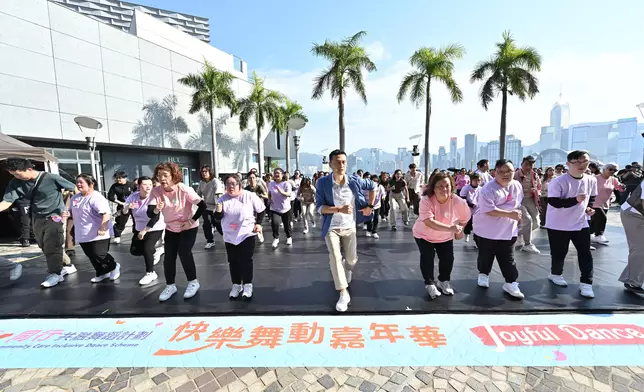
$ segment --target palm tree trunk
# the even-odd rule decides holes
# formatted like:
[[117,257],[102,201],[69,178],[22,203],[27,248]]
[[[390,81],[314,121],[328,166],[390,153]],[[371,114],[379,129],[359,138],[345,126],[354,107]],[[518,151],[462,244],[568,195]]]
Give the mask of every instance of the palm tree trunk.
[[264,164],[262,144],[261,133],[260,127],[258,121],[256,124],[257,133],[257,137],[258,167],[258,178],[261,178],[264,172]]
[[499,159],[505,159],[506,135],[506,127],[507,105],[507,89],[502,89],[502,110],[501,115],[500,134],[499,155]]
[[285,140],[286,160],[286,171],[290,173],[291,173],[290,168],[290,163],[291,159],[290,152],[289,133],[289,130],[287,129],[285,133]]
[[218,157],[218,150],[216,134],[214,119],[214,114],[211,109],[210,114],[211,123],[212,147],[211,157],[213,173],[215,178],[219,178]]
[[344,112],[344,105],[343,92],[341,91],[339,95],[338,101],[339,119],[339,147],[341,151],[345,151],[345,135]]
[[426,91],[426,117],[425,132],[424,153],[423,155],[425,160],[424,165],[424,172],[425,184],[429,181],[430,160],[429,147],[429,138],[431,111],[431,103],[430,88],[431,78],[429,78],[427,82]]

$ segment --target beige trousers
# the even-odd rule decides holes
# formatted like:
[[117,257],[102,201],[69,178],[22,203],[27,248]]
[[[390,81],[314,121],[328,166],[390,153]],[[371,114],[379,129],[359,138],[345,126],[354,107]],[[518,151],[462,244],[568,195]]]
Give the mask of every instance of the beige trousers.
[[531,243],[533,231],[539,227],[539,213],[537,205],[532,197],[524,197],[522,205],[522,218],[520,235],[522,235],[526,245]]
[[640,287],[644,286],[644,241],[642,241],[642,233],[644,230],[644,216],[638,213],[632,212],[629,210],[619,212],[626,236],[629,249],[628,262],[626,266],[618,280],[623,283],[629,284],[633,286]]
[[[356,236],[356,231],[354,227],[350,229],[333,229],[328,232],[325,239],[329,253],[330,267],[336,290],[340,291],[348,287],[348,283],[346,277],[346,269],[351,270],[355,267],[357,261]],[[344,250],[346,262],[343,263],[342,250]]]

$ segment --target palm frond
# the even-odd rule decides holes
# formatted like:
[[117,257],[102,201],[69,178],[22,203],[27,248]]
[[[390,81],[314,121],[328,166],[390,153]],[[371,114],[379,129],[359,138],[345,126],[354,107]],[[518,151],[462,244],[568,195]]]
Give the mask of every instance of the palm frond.
[[[425,75],[418,71],[409,71],[403,78],[400,85],[399,90],[397,94],[397,99],[398,103],[402,102],[410,89],[413,90],[417,88],[416,85],[421,83],[420,89],[425,90]],[[419,103],[412,100],[412,104],[413,103],[417,105]]]
[[488,74],[494,73],[496,66],[496,62],[494,58],[490,58],[489,60],[478,62],[475,66],[470,78],[470,82],[472,83],[483,80]]
[[347,73],[348,79],[353,87],[355,91],[361,98],[365,105],[368,103],[367,100],[366,91],[364,83],[362,74],[359,69],[349,69]]

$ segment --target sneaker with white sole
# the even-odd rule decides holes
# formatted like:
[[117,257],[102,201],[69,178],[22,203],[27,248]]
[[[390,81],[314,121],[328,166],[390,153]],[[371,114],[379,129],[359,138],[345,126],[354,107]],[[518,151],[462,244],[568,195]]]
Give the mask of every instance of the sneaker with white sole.
[[157,247],[154,254],[154,265],[158,264],[160,261],[162,254],[163,256],[165,252],[164,247]]
[[215,247],[215,242],[208,242],[204,247],[204,249],[211,249]]
[[441,294],[441,293],[437,288],[435,284],[428,284],[430,285],[426,285],[425,288],[427,292],[431,299],[434,299],[442,295]]
[[366,233],[366,237],[372,237],[372,233],[368,231]]
[[514,246],[517,247],[523,247],[525,244],[525,242],[522,236],[519,236],[516,241]]
[[199,289],[200,285],[197,279],[194,280],[189,282],[188,283],[185,293],[184,291],[184,299],[188,299],[194,297]]
[[556,285],[563,287],[567,287],[568,285],[562,275],[557,275],[549,274],[548,277],[548,279]]
[[372,236],[374,239],[379,239],[379,237],[378,233],[373,233]]
[[346,312],[350,304],[351,300],[349,293],[345,290],[340,293],[340,297],[336,304],[336,310],[339,312]]
[[303,234],[308,234],[309,230],[308,228],[307,228],[303,230]]
[[62,274],[61,275],[57,274],[51,274],[49,275],[48,275],[45,281],[41,283],[41,286],[45,288],[49,288],[54,286],[58,284],[59,283],[64,281],[64,278]]
[[609,243],[609,241],[604,235],[600,235],[595,237],[595,242],[600,244],[604,244],[605,245]]
[[470,240],[470,236],[471,235],[467,234],[465,236],[465,242],[469,242]]
[[91,283],[98,283],[102,281],[110,278],[110,273],[106,273],[108,274],[105,274],[91,278]]
[[292,239],[292,237],[288,238],[287,237],[286,244],[286,245],[291,246],[293,242]]
[[535,254],[539,254],[541,253],[536,247],[534,244],[530,243],[523,246],[521,250],[525,252]]
[[121,242],[121,238],[119,237],[114,237],[111,242],[113,244],[120,244]]
[[165,289],[162,292],[159,297],[159,301],[162,302],[166,301],[172,297],[176,292],[177,294],[177,289],[175,284],[170,284],[172,285],[167,285]]
[[260,243],[263,243],[264,242],[264,238],[263,233],[259,232],[257,235],[257,238]]
[[114,270],[109,273],[109,277],[111,281],[117,280],[120,276],[121,275],[120,270],[120,263],[116,263],[116,266]]
[[275,249],[278,247],[279,243],[279,239],[274,239],[272,243],[272,248]]
[[313,222],[310,224],[312,224],[312,228],[316,228],[316,224],[315,221],[311,221]]
[[143,278],[140,279],[139,284],[140,285],[148,285],[158,279],[158,275],[153,271],[154,272],[149,272],[145,274]]
[[596,250],[596,247],[595,247],[591,245],[590,248],[591,252],[592,251]]
[[238,298],[241,293],[243,292],[243,288],[241,284],[233,284],[232,288],[230,292],[229,297],[230,299],[234,299]]
[[253,287],[252,283],[247,283],[249,284],[244,284],[243,287],[242,299],[246,300],[250,300],[252,298],[253,294]]
[[488,288],[489,288],[489,276],[485,274],[480,273],[478,276],[478,279],[477,284],[479,287]]
[[581,283],[579,287],[580,291],[580,294],[584,297],[589,298],[593,298],[595,297],[593,289],[591,284]]
[[367,229],[367,225],[365,224],[363,224],[363,231],[366,231]]
[[436,285],[439,290],[444,294],[450,296],[454,295],[454,291],[452,287],[451,286],[450,281],[443,281],[445,282],[438,281]]
[[503,290],[512,296],[516,298],[524,299],[524,294],[520,291],[518,282],[513,282],[511,283],[506,283],[502,286]]
[[10,280],[13,281],[14,281],[20,278],[22,274],[23,270],[23,266],[21,264],[17,263],[16,263],[15,267],[10,271]]
[[63,267],[61,271],[61,275],[64,276],[73,274],[77,272],[77,268],[72,264],[71,264],[67,266],[63,266]]

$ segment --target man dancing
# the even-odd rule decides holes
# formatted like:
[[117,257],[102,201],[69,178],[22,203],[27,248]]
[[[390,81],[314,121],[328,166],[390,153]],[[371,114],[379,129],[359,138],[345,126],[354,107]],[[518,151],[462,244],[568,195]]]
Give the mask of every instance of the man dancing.
[[[325,240],[329,252],[330,266],[336,290],[340,292],[340,296],[335,309],[339,312],[345,312],[350,304],[350,296],[347,289],[352,277],[352,273],[357,261],[356,238],[356,224],[361,224],[370,220],[373,212],[377,186],[369,179],[364,179],[346,174],[347,162],[347,156],[345,152],[336,149],[329,154],[329,161],[333,172],[329,175],[319,178],[316,187],[316,208],[322,216],[322,224],[321,235]],[[368,201],[364,197],[363,190],[369,190]],[[345,260],[343,260],[341,249],[345,252]]]

